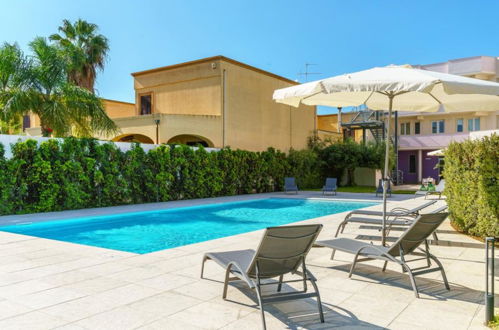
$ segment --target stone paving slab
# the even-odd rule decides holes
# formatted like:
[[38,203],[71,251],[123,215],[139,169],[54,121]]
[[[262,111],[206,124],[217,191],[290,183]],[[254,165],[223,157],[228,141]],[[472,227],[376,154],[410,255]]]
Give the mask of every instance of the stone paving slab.
[[[212,262],[206,262],[205,279],[199,279],[201,258],[204,252],[236,249],[255,248],[262,235],[262,230],[141,255],[9,233],[0,232],[0,329],[258,329],[261,324],[260,314],[253,292],[242,283],[235,282],[229,286],[228,300],[221,299],[224,270]],[[330,251],[322,248],[312,248],[307,260],[309,268],[317,278],[323,302],[326,323],[320,324],[315,300],[309,299],[266,305],[266,320],[269,329],[329,329],[333,327],[348,329],[484,329],[483,320],[484,251],[483,244],[454,231],[447,222],[438,229],[439,245],[431,245],[432,252],[444,263],[452,290],[445,290],[439,273],[431,273],[417,278],[422,298],[415,299],[407,276],[395,264],[389,264],[386,272],[381,271],[382,261],[361,263],[350,280],[347,275],[353,256],[338,252],[334,261],[330,260]],[[381,201],[372,194],[356,194],[340,193],[334,197],[325,197],[319,192],[302,192],[296,196],[278,193],[251,195],[85,210],[58,212],[34,215],[0,217],[0,224],[65,219],[70,217],[109,214],[274,197]],[[342,237],[360,238],[375,242],[379,242],[379,231],[371,226],[353,224],[346,227]],[[333,236],[339,223],[348,212],[304,221],[299,223],[321,223],[325,226],[319,238],[325,239]],[[397,206],[410,207],[423,201],[410,195],[393,195],[389,200],[389,208]],[[394,240],[402,231],[393,230],[389,233]],[[446,202],[441,200],[430,208],[436,208]],[[301,287],[286,285],[284,291]],[[379,204],[368,209],[382,209]],[[273,290],[271,285],[265,290]]]

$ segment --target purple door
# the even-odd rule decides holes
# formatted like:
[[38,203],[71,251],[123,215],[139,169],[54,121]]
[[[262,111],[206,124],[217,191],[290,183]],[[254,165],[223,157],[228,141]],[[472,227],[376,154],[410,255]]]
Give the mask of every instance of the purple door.
[[427,150],[429,151],[424,151],[422,152],[423,158],[423,169],[422,174],[423,178],[431,177],[435,179],[435,182],[438,182],[439,176],[439,170],[437,166],[439,162],[439,157],[437,156],[430,156],[427,154],[433,150]]
[[398,167],[403,173],[403,183],[418,183],[418,168],[419,164],[418,157],[418,150],[410,150],[406,151],[398,151]]

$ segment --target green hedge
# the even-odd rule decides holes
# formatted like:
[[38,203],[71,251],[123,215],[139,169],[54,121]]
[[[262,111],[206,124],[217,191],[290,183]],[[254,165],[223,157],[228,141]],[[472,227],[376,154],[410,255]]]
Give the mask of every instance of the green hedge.
[[39,144],[33,139],[12,145],[12,158],[4,158],[4,147],[0,144],[0,215],[43,212],[175,200],[278,191],[282,189],[285,176],[294,176],[300,189],[321,188],[326,177],[340,177],[344,171],[351,171],[357,166],[380,168],[382,164],[382,146],[354,144],[350,141],[333,143],[320,148],[316,146],[305,150],[290,150],[288,155],[272,149],[262,152],[254,152],[226,149],[215,152],[207,152],[204,148],[195,149],[185,146],[170,147],[162,146],[146,152],[136,143],[130,151],[122,152],[112,143],[100,144],[94,139],[67,138],[60,140],[52,139]]
[[499,135],[495,135],[483,139],[450,144],[445,153],[445,160],[444,175],[446,182],[444,194],[446,195],[452,220],[463,232],[480,237],[491,236],[499,237]]
[[13,158],[5,159],[4,148],[0,143],[0,215],[56,211],[74,209],[197,198],[278,191],[282,189],[284,176],[289,174],[289,165],[285,154],[272,149],[264,152],[254,152],[225,149],[218,152],[207,152],[204,148],[195,149],[185,146],[170,147],[164,146],[146,152],[136,143],[130,151],[122,152],[113,143],[99,144],[96,140],[68,138],[61,141],[53,139],[39,144],[34,140],[15,143],[12,147]]

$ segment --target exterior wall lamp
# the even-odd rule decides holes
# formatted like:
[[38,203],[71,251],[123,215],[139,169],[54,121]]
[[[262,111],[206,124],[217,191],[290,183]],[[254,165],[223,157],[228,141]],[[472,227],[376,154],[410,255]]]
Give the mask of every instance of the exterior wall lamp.
[[156,125],[156,144],[159,144],[159,131],[160,119],[155,119],[154,121]]

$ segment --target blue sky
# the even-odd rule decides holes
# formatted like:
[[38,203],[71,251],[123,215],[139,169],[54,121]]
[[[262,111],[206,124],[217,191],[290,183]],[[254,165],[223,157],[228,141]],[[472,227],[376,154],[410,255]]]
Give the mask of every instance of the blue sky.
[[252,0],[248,1],[167,1],[145,0],[55,1],[0,0],[0,42],[17,42],[25,49],[34,36],[47,36],[55,32],[63,18],[73,20],[80,18],[98,24],[102,33],[110,39],[111,52],[105,71],[98,76],[97,87],[101,97],[133,102],[134,96],[131,72],[139,71],[215,55],[223,55],[292,79],[304,79],[297,74],[303,71],[305,63],[316,63],[309,71],[320,72],[314,79],[390,64],[427,64],[456,58],[480,55],[499,56],[499,0],[411,1],[369,0],[315,1]]

